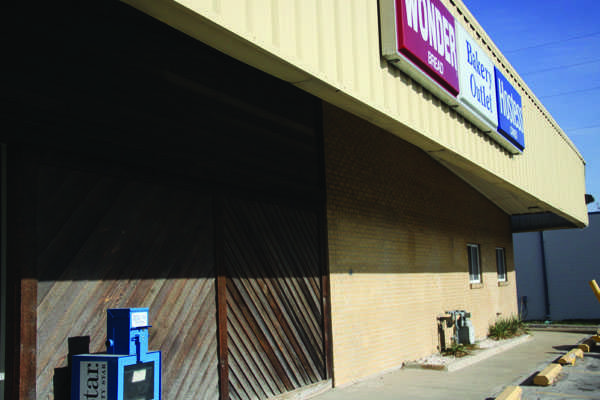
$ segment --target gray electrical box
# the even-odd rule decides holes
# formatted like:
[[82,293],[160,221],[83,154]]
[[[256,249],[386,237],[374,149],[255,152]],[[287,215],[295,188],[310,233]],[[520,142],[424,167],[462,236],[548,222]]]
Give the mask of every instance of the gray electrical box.
[[459,342],[463,344],[475,344],[475,339],[474,328],[470,319],[466,317],[462,317],[458,327]]

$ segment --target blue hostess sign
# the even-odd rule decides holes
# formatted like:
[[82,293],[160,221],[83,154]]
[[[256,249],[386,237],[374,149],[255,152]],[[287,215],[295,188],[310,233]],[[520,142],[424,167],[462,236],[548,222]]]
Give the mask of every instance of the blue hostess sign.
[[496,85],[496,97],[498,113],[498,131],[519,149],[522,151],[524,148],[524,136],[523,115],[521,97],[514,87],[508,81],[498,69],[494,66]]

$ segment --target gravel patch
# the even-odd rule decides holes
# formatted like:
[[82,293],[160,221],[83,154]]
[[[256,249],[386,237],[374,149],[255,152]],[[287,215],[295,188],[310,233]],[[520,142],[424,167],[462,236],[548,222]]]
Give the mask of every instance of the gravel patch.
[[[454,362],[463,358],[465,357],[446,356],[438,353],[406,363],[412,365],[419,365],[425,368],[437,369],[436,366],[445,367]],[[464,356],[467,357],[476,353],[481,350],[485,350],[500,346],[515,340],[515,338],[496,340],[488,338],[476,342],[476,348],[472,350],[469,350],[470,355]]]

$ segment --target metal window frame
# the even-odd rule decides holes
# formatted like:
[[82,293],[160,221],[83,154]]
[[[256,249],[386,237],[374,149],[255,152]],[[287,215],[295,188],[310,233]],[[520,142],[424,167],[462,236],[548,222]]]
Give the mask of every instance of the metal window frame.
[[[506,282],[507,280],[506,256],[506,253],[505,248],[501,247],[496,247],[496,257],[497,273],[498,281],[501,282]],[[500,257],[499,259],[499,251],[501,251],[501,259]],[[499,261],[500,259],[503,261],[501,266]],[[501,272],[500,268],[502,266],[502,271]]]
[[[482,283],[481,264],[480,244],[467,243],[467,248],[468,257],[469,279],[469,283],[473,284]],[[476,255],[475,260],[471,254],[471,249],[476,249]],[[477,275],[477,281],[471,278],[472,275]],[[476,271],[473,270],[472,266],[476,266]],[[476,261],[476,265],[473,265],[473,260]],[[476,274],[472,274],[473,271],[477,273]]]

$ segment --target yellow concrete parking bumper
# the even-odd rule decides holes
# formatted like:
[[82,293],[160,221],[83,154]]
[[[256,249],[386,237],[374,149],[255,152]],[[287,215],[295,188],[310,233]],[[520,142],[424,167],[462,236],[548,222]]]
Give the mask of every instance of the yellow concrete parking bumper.
[[518,386],[510,386],[506,388],[505,389],[495,400],[521,400],[522,394],[522,388]]
[[567,364],[574,365],[577,357],[583,359],[583,350],[579,348],[576,348],[571,350],[560,358],[558,361],[559,364],[563,365]]
[[533,384],[540,386],[547,386],[553,383],[556,378],[563,368],[560,364],[556,364],[552,363],[534,377]]
[[595,345],[595,341],[591,337],[589,338],[580,344],[579,343],[578,348],[582,350],[584,352],[590,352],[592,347]]

